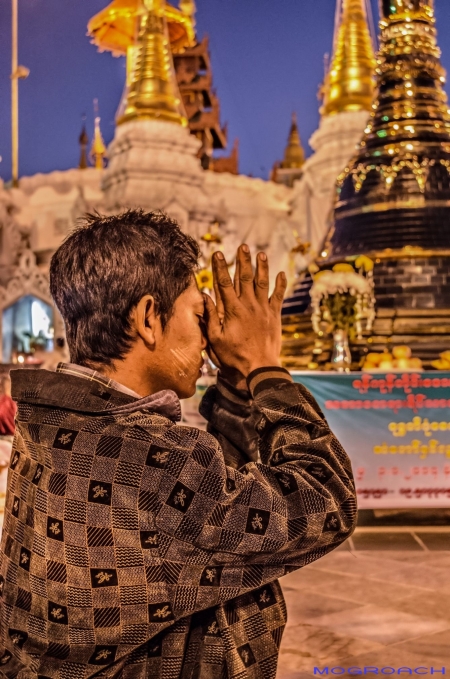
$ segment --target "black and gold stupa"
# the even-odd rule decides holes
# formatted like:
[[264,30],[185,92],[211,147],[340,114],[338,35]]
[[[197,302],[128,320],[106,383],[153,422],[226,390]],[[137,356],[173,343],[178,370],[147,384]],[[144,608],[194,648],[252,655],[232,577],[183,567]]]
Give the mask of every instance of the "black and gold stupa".
[[[377,60],[377,92],[370,120],[355,156],[338,180],[333,223],[326,239],[318,266],[326,269],[338,262],[350,262],[363,253],[375,261],[374,276],[377,316],[371,335],[363,341],[376,351],[398,344],[409,344],[415,355],[425,360],[425,366],[441,352],[450,349],[450,114],[444,87],[446,73],[441,65],[435,27],[434,0],[380,0],[380,49]],[[293,336],[288,330],[286,339],[290,349],[284,354],[293,354]],[[306,340],[303,321],[299,320],[297,336]],[[291,316],[289,329],[296,330]]]

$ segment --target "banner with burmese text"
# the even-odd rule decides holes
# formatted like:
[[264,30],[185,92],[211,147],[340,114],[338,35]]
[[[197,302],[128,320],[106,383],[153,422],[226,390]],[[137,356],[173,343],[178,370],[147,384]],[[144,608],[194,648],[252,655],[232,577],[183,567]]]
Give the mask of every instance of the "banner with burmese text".
[[358,373],[345,374],[329,373],[306,373],[292,372],[293,379],[308,388],[319,403],[331,428],[347,452],[351,460],[357,489],[358,505],[359,509],[394,508],[450,508],[450,373],[444,372],[380,374]]

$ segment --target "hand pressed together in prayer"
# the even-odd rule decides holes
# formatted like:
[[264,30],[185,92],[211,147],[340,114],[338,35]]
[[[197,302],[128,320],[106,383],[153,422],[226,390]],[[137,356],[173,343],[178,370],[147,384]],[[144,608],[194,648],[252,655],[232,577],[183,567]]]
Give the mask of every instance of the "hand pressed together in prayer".
[[255,369],[276,366],[280,366],[281,340],[281,310],[287,283],[285,274],[281,271],[277,276],[274,291],[269,298],[269,266],[265,253],[258,253],[254,274],[249,247],[244,244],[238,248],[234,284],[231,279],[225,259],[221,252],[216,252],[212,259],[216,305],[209,295],[204,294],[206,332],[208,340],[208,353],[211,359],[220,369],[221,373],[238,386],[244,386],[246,377]]

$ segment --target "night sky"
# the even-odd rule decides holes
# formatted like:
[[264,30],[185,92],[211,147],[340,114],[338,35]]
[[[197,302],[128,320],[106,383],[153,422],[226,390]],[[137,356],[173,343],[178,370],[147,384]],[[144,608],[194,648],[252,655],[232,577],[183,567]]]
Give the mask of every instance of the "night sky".
[[[297,111],[302,139],[309,156],[308,139],[319,123],[317,90],[323,78],[323,56],[331,51],[336,0],[197,0],[198,35],[210,35],[214,82],[222,107],[222,122],[228,122],[230,146],[236,136],[240,139],[241,172],[267,178],[274,161],[282,157],[293,109]],[[86,112],[88,133],[92,136],[93,120],[93,99],[98,97],[105,141],[110,142],[114,133],[114,117],[123,91],[125,75],[125,60],[114,58],[108,53],[98,54],[85,35],[88,19],[107,5],[109,0],[19,0],[20,41],[19,46],[19,62],[32,70],[29,79],[20,82],[20,176],[76,167],[79,159],[78,137],[81,129],[81,115]],[[11,1],[2,0],[0,7],[0,156],[0,176],[6,181],[10,179],[10,63]],[[444,67],[450,72],[450,0],[436,0],[437,25]],[[376,0],[372,0],[377,22]]]

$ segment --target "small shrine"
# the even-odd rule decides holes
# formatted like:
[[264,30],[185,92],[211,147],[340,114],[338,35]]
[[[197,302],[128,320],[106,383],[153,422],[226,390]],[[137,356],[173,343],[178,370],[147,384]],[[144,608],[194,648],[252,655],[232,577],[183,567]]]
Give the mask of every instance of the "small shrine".
[[305,155],[300,136],[296,114],[294,113],[292,117],[292,121],[283,161],[275,164],[272,173],[272,180],[277,183],[283,184],[289,187],[293,187],[295,181],[301,178],[303,173],[302,169],[305,162]]

